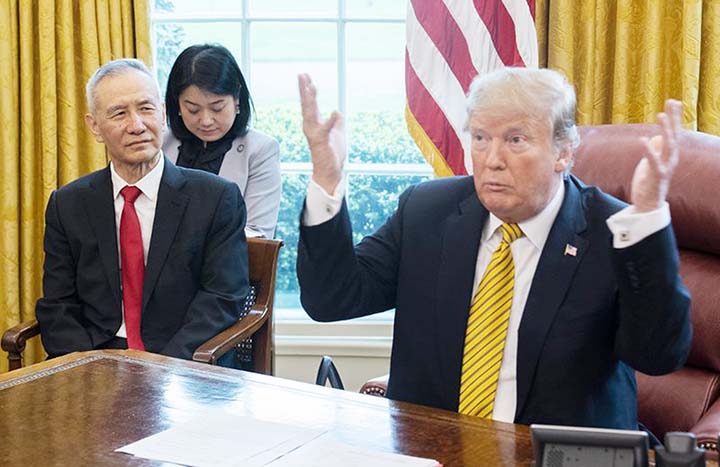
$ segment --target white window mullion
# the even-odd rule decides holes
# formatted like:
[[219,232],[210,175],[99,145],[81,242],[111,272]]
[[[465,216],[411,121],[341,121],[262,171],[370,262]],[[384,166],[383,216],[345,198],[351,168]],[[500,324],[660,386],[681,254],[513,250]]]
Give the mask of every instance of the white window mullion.
[[251,46],[250,42],[251,26],[251,21],[249,18],[249,0],[243,0],[242,7],[241,37],[241,68],[243,75],[250,90],[252,90],[251,75],[252,77],[251,62]]

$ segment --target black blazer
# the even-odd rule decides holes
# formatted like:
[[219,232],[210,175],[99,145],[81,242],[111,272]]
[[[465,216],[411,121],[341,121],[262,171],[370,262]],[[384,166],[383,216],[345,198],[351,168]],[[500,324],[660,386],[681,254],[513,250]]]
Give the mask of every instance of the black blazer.
[[[615,249],[605,219],[625,206],[619,201],[570,177],[565,180],[566,194],[541,255],[520,324],[518,340],[516,422],[594,426],[637,429],[636,384],[632,368],[652,375],[670,372],[683,364],[690,349],[689,296],[678,275],[678,259],[673,233],[669,227],[626,249]],[[302,304],[312,318],[323,321],[346,319],[396,308],[388,397],[457,411],[464,337],[482,228],[489,214],[476,195],[471,177],[455,177],[427,182],[411,187],[401,196],[398,209],[382,227],[353,248],[347,207],[331,220],[318,226],[301,227],[298,267]],[[577,256],[564,254],[566,244],[577,247]]]
[[[199,345],[238,320],[248,289],[247,247],[244,232],[245,206],[237,185],[201,171],[178,168],[165,159],[145,272],[141,329],[142,338],[147,351],[188,359]],[[45,257],[42,298],[37,301],[36,311],[44,347],[50,356],[99,348],[114,337],[121,324],[122,300],[114,206],[110,171],[107,167],[60,188],[51,195],[46,212]]]

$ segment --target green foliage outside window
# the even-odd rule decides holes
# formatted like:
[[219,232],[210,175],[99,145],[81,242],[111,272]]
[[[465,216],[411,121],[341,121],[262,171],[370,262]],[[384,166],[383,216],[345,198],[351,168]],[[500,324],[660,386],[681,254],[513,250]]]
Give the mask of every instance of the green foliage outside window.
[[[175,59],[182,50],[182,45],[185,36],[184,29],[176,25],[170,24],[160,24],[155,29],[155,49],[157,68],[157,76],[163,95],[164,93],[170,69]],[[156,0],[155,7],[158,12],[172,12],[174,8],[173,2],[169,0]]]

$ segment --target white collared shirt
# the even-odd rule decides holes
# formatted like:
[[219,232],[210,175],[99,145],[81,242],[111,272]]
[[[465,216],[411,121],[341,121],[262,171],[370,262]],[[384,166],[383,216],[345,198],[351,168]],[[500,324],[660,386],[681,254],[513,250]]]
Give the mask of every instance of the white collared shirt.
[[[144,262],[147,263],[148,254],[156,210],[159,188],[164,168],[164,156],[160,152],[158,164],[141,179],[133,184],[127,183],[116,171],[112,162],[110,164],[110,169],[113,192],[118,258],[120,257],[120,225],[122,213],[125,203],[124,199],[120,192],[127,185],[138,187],[142,192],[134,203],[136,213],[140,224],[144,255]],[[124,313],[122,313],[122,323],[116,334],[119,337],[126,337],[124,318]],[[120,278],[122,276],[121,263],[119,258]]]
[[[500,372],[496,397],[492,419],[511,423],[514,421],[517,401],[517,359],[518,331],[534,275],[547,238],[564,199],[565,191],[564,183],[561,182],[554,196],[545,208],[538,215],[518,224],[525,235],[511,244],[516,276],[507,337]],[[614,248],[623,248],[628,247],[659,231],[671,223],[668,202],[656,210],[638,214],[633,206],[629,206],[609,217],[606,222],[613,235]],[[336,188],[335,193],[331,195],[311,179],[309,183],[302,223],[307,226],[318,225],[331,219],[340,211],[346,187],[345,178]],[[502,239],[502,235],[498,228],[503,222],[491,213],[483,228],[477,257],[472,297],[491,259],[492,254]]]

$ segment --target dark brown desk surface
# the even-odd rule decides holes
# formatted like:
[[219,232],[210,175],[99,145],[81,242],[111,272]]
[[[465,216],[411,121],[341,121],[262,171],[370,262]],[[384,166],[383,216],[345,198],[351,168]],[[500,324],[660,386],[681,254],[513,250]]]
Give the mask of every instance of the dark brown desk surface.
[[178,360],[137,351],[96,351],[70,355],[0,375],[0,465],[159,465],[150,461],[113,451],[119,447],[164,430],[201,414],[209,408],[221,407],[234,414],[252,416],[259,419],[328,430],[330,437],[341,442],[369,449],[432,458],[447,466],[530,465],[533,456],[528,427],[477,419],[435,409],[275,378]]

